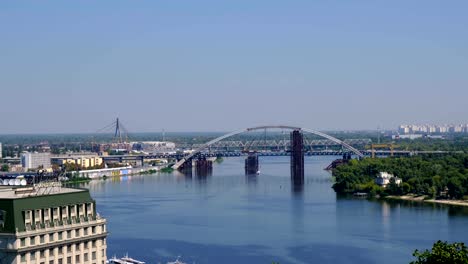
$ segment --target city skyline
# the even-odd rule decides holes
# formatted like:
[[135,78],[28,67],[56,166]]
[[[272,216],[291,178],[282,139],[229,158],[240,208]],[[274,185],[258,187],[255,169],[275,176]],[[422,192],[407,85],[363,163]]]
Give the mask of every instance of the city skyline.
[[465,14],[468,4],[460,0],[443,5],[435,1],[394,1],[390,3],[341,3],[298,1],[287,3],[276,1],[241,1],[226,3],[205,0],[195,3],[126,2],[122,1],[79,2],[31,1],[1,3],[0,23],[9,27],[0,27],[2,60],[0,61],[2,106],[0,134],[25,133],[93,133],[119,116],[131,132],[181,131],[232,131],[250,126],[280,123],[322,130],[394,129],[403,123],[467,123],[468,77],[465,72],[468,67],[468,19]]

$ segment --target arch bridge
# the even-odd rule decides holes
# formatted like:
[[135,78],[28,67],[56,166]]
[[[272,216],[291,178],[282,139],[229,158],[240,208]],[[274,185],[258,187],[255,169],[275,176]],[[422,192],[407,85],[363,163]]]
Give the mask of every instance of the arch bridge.
[[296,127],[292,126],[278,125],[267,125],[265,126],[260,126],[248,128],[232,132],[219,137],[212,140],[202,145],[186,156],[173,165],[172,169],[178,169],[186,162],[190,160],[204,150],[209,148],[211,145],[215,144],[220,141],[233,136],[244,133],[253,131],[269,129],[282,129],[295,131],[304,132],[316,135],[324,138],[334,142],[342,146],[361,158],[365,156],[358,150],[347,143],[341,140],[327,134],[311,129]]

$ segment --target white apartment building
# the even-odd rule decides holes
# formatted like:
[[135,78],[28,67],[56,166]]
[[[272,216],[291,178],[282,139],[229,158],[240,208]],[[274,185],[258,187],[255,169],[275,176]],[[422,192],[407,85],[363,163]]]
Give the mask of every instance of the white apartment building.
[[36,169],[40,167],[45,168],[43,169],[51,168],[51,154],[49,153],[35,153],[25,152],[27,153],[22,153],[21,158],[21,163],[24,169]]

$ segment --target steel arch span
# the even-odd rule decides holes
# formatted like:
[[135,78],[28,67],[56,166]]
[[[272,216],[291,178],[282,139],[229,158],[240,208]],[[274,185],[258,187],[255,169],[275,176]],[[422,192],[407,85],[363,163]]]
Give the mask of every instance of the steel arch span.
[[247,132],[258,130],[271,129],[279,129],[298,130],[313,134],[327,139],[341,145],[355,154],[360,157],[365,157],[360,151],[348,144],[341,140],[321,132],[311,129],[302,128],[298,127],[281,125],[268,125],[266,126],[261,126],[253,127],[235,131],[224,135],[214,139],[204,144],[198,148],[188,155],[183,158],[172,166],[173,169],[177,169],[181,166],[187,161],[205,149],[214,144],[220,141],[233,136]]

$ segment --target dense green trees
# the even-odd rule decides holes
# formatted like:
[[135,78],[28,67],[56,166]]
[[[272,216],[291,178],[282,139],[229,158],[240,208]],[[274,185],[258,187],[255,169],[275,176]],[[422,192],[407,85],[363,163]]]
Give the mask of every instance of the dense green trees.
[[[400,195],[410,193],[432,197],[440,197],[442,196],[455,199],[461,199],[464,195],[468,195],[468,154],[453,154],[451,155],[420,155],[412,157],[386,158],[378,158],[376,159],[366,158],[362,160],[352,160],[350,163],[340,166],[334,170],[333,174],[336,178],[336,182],[333,187],[336,192],[342,193],[365,192],[372,194],[385,194]],[[382,171],[390,173],[404,180],[399,186],[392,182],[384,189],[376,185],[374,182],[376,175]]]
[[455,243],[451,244],[447,242],[437,241],[433,246],[431,251],[427,250],[420,252],[417,249],[413,254],[417,259],[409,264],[445,264],[443,263],[452,264],[468,264],[468,248],[462,243]]
[[7,164],[3,164],[2,166],[1,164],[0,171],[4,172],[8,172],[9,170],[9,165]]

